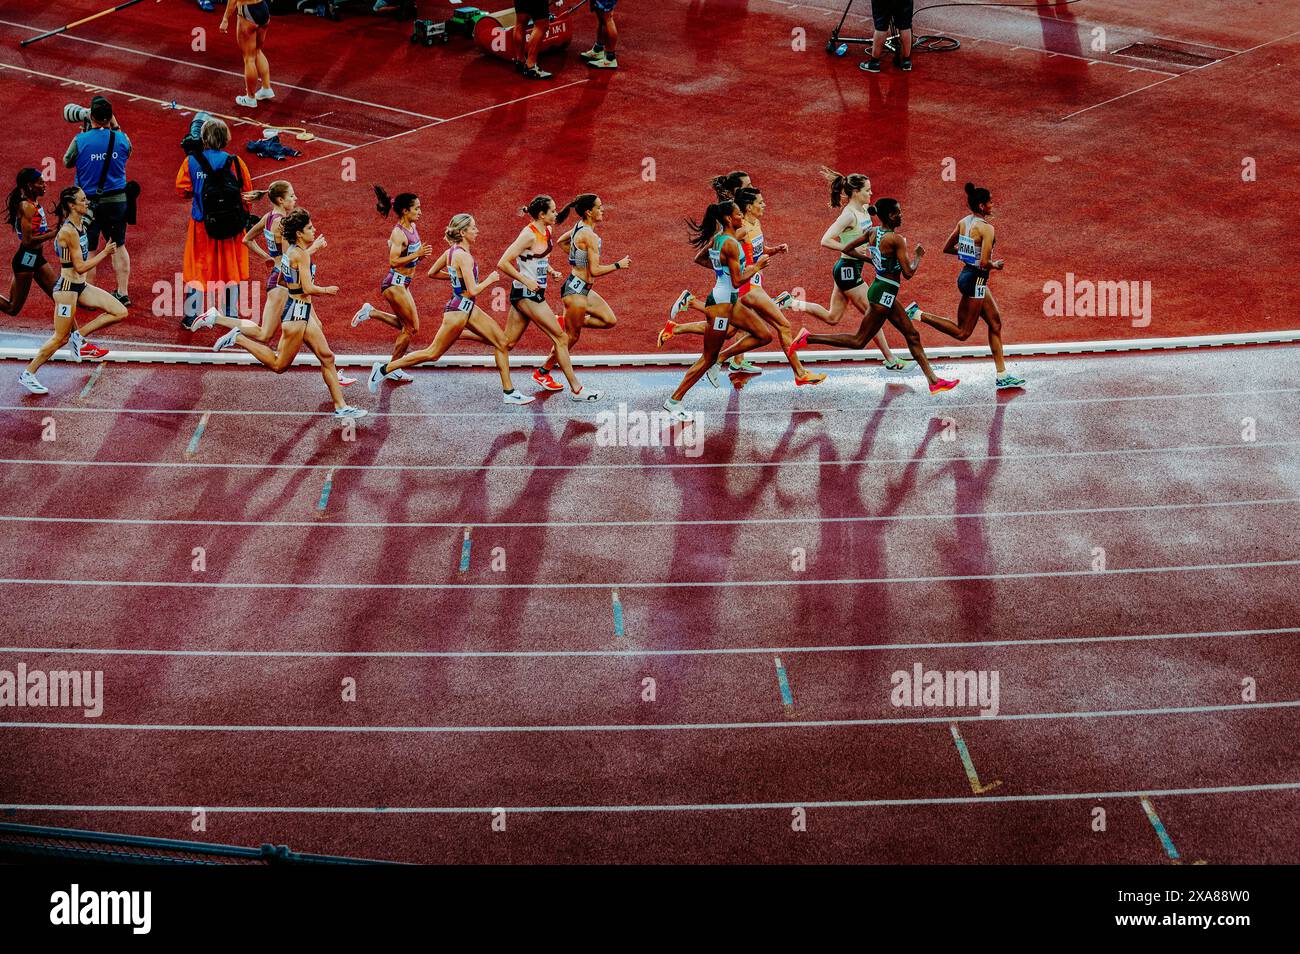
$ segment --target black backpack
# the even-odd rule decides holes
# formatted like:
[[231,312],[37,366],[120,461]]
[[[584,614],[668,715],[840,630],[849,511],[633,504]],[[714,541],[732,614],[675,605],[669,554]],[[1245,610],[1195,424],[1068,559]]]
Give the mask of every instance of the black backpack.
[[203,153],[199,152],[194,157],[206,175],[201,190],[201,200],[204,216],[203,223],[209,237],[215,240],[225,240],[242,236],[246,231],[247,215],[244,205],[241,184],[233,170],[235,160],[232,156],[220,167],[213,169]]

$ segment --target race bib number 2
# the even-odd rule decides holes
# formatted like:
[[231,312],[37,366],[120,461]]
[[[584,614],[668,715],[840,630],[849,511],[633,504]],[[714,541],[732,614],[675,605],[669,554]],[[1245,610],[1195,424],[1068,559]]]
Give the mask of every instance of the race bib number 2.
[[59,318],[71,318],[74,313],[74,306],[69,304],[61,303],[56,306],[56,312]]

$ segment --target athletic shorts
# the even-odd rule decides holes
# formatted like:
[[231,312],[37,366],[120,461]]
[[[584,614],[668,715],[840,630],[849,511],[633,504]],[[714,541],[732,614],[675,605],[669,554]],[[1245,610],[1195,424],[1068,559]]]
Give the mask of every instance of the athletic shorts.
[[99,203],[94,210],[94,217],[87,227],[87,236],[88,246],[92,251],[98,248],[101,233],[106,241],[113,241],[120,247],[126,247],[126,222],[127,202],[122,202]]
[[580,277],[571,274],[564,283],[561,294],[561,298],[572,296],[587,296],[593,287],[591,283],[583,281]]
[[447,303],[444,309],[444,313],[458,312],[468,314],[474,310],[475,304],[474,299],[462,296],[453,296]]
[[265,283],[265,290],[269,292],[273,289],[280,286],[282,282],[282,276],[277,266],[270,270]]
[[82,282],[72,282],[61,276],[56,281],[52,291],[55,293],[73,293],[77,295],[79,300],[81,294],[85,291],[88,283]]
[[401,287],[408,287],[411,285],[413,276],[404,276],[390,269],[380,286],[381,292],[387,288],[396,286]]
[[260,27],[264,27],[269,24],[271,17],[271,10],[268,3],[263,0],[261,2],[238,7],[238,16]]
[[515,0],[514,7],[518,18],[522,21],[529,19],[540,21],[548,20],[550,13],[550,7],[549,0]]
[[899,284],[877,278],[868,287],[868,300],[871,304],[880,306],[887,309],[892,309],[896,300],[899,290]]
[[957,287],[964,297],[974,299],[983,299],[986,294],[986,288],[989,275],[989,271],[970,264],[963,266],[957,280]]
[[834,281],[837,288],[844,292],[850,291],[864,283],[862,276],[864,262],[860,260],[851,258],[841,258],[835,264],[833,274]]
[[[706,307],[712,307],[716,305],[722,304],[722,302],[716,300],[713,293],[711,292],[706,301]],[[738,292],[732,292],[730,296],[729,303],[734,305],[738,302],[739,296]]]
[[510,300],[511,304],[516,304],[525,300],[537,303],[544,303],[545,299],[545,286],[539,288],[534,292],[530,292],[526,288],[518,287],[512,287],[510,294]]
[[25,248],[20,245],[12,261],[12,270],[15,275],[22,273],[33,273],[39,271],[47,262],[42,245],[35,248]]
[[872,0],[872,13],[875,30],[884,31],[888,30],[891,20],[899,31],[911,29],[914,9],[914,0]]
[[310,301],[291,297],[287,299],[281,315],[281,323],[286,324],[294,322],[308,322],[313,314],[313,307]]
[[607,14],[613,12],[617,4],[617,0],[591,0],[591,6],[594,11]]

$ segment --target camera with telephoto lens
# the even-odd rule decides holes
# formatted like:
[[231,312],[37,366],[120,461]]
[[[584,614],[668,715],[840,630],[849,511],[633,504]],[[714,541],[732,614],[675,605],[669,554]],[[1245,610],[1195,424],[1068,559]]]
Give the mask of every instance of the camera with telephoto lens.
[[70,123],[81,123],[83,133],[91,128],[91,111],[89,107],[78,105],[80,104],[66,104],[63,109],[63,118]]
[[205,112],[197,112],[190,124],[188,133],[182,140],[181,146],[186,155],[195,155],[203,150],[202,142],[200,137],[203,124],[212,116]]

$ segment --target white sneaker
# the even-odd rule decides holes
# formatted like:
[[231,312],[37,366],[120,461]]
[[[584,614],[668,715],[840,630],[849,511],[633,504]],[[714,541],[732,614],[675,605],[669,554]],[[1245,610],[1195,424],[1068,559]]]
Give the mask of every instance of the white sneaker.
[[715,388],[720,388],[719,371],[718,364],[713,364],[707,369],[706,374],[709,383]]
[[510,405],[525,405],[534,401],[536,399],[531,395],[527,395],[516,389],[508,392],[503,392],[503,403]]
[[690,414],[685,410],[681,401],[676,401],[671,398],[664,400],[663,409],[668,412],[670,419],[677,422],[686,422],[690,420]]
[[234,346],[236,339],[240,333],[240,329],[236,328],[230,330],[216,341],[212,347],[213,352],[219,352],[227,348]]
[[221,317],[221,313],[214,307],[208,309],[205,313],[193,322],[190,330],[207,329],[215,328],[217,318]]
[[65,346],[72,360],[78,363],[82,362],[81,348],[86,342],[78,330],[73,330]]
[[373,364],[368,380],[368,388],[371,393],[377,393],[381,381],[384,378],[383,369],[386,363],[381,361]]
[[578,402],[593,402],[599,400],[601,396],[601,392],[593,390],[584,386],[575,392],[570,392],[569,397],[571,401]]
[[399,382],[412,382],[415,378],[403,369],[397,369],[387,374],[387,380]]
[[237,105],[249,108],[256,108],[258,104],[258,100],[256,98],[245,95],[236,96],[236,100]]
[[365,409],[349,406],[345,406],[335,410],[334,415],[335,419],[359,419],[365,417],[368,413]]
[[360,307],[354,315],[351,321],[351,326],[355,328],[360,324],[369,319],[373,307],[368,301]]
[[37,395],[43,395],[48,393],[48,389],[40,383],[34,374],[25,370],[20,373],[19,380],[20,384],[30,392]]
[[266,87],[260,88],[255,92],[255,100],[269,100],[274,98],[275,94],[273,89],[269,87]]

